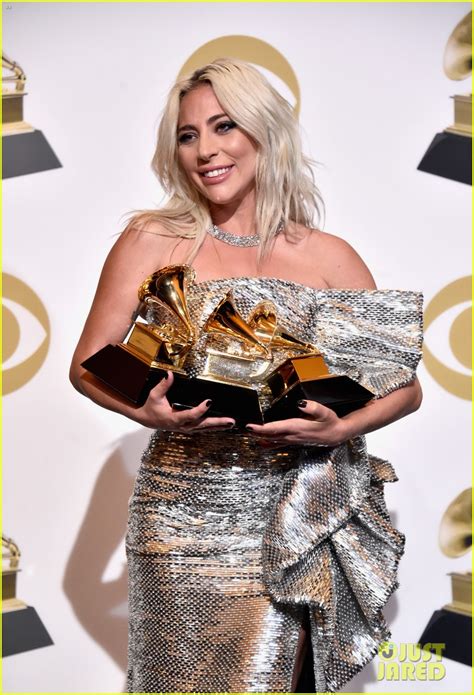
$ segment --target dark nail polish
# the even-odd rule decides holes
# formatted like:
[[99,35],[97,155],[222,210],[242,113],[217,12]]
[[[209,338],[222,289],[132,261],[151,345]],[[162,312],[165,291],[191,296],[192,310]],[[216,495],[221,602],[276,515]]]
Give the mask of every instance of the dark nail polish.
[[250,431],[253,431],[253,427],[250,425],[246,425],[245,428]]
[[208,409],[211,406],[212,402],[212,400],[210,399],[208,399],[205,404]]
[[167,380],[168,378],[168,373],[166,372],[163,377],[163,379]]
[[307,406],[307,401],[305,400],[299,400],[297,403],[298,407],[299,407],[303,408]]

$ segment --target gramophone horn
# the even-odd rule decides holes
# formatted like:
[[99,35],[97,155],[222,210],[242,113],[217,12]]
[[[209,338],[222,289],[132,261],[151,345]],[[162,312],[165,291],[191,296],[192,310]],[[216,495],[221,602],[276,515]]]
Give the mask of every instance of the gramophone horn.
[[472,543],[472,488],[468,488],[462,492],[450,503],[441,520],[439,532],[439,544],[443,553],[449,557],[460,557],[469,551]]
[[255,333],[261,342],[265,344],[269,344],[273,338],[277,327],[277,314],[275,305],[269,301],[262,301],[255,306],[248,319],[248,324]]
[[238,312],[233,302],[232,292],[228,292],[216,307],[211,314],[204,325],[203,330],[209,333],[215,333],[236,339],[251,347],[256,349],[267,357],[271,354],[269,350],[259,339],[254,331]]
[[462,80],[466,78],[471,74],[472,66],[472,46],[471,42],[472,32],[472,12],[469,12],[457,25],[452,32],[446,45],[443,62],[443,66],[445,73],[450,79],[457,80]]
[[195,331],[187,306],[186,297],[186,291],[189,284],[194,280],[195,272],[190,266],[184,265],[170,265],[154,273],[143,282],[138,291],[138,297],[141,302],[146,302],[152,300],[158,300],[170,309],[180,320],[184,325],[190,338],[194,337]]
[[271,348],[279,348],[305,352],[316,352],[315,346],[304,342],[292,335],[286,332],[277,325],[277,311],[274,304],[269,301],[261,301],[253,310],[249,318],[248,323],[262,343],[266,344]]

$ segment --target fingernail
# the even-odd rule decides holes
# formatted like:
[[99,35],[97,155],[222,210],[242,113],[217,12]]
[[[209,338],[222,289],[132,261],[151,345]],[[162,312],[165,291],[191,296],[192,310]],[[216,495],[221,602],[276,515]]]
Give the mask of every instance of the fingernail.
[[211,398],[210,400],[209,398],[205,403],[206,407],[209,408],[211,406],[212,402]]
[[253,426],[251,425],[246,425],[245,428],[250,431],[253,431]]
[[303,408],[307,406],[307,401],[305,400],[299,400],[297,403],[298,407]]
[[164,377],[163,375],[163,379],[166,379],[164,380],[168,379],[168,372],[165,372]]

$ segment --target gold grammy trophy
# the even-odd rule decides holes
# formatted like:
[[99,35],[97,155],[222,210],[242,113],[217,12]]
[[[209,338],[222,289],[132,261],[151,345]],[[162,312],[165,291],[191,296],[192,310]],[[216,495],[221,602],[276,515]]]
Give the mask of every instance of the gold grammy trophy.
[[[177,375],[186,376],[183,366],[185,359],[196,339],[186,302],[186,292],[188,284],[194,280],[194,271],[187,266],[167,266],[148,277],[138,289],[138,298],[140,302],[135,318],[122,343],[115,345],[109,344],[87,359],[81,365],[108,386],[139,407],[145,403],[151,389],[165,376],[167,370],[171,370]],[[158,325],[153,319],[153,310],[157,305],[166,307],[169,313],[169,321]]]
[[[422,644],[442,643],[446,645],[442,656],[471,666],[472,602],[472,572],[450,572],[451,579],[452,601],[434,612],[419,641]],[[460,493],[449,505],[442,518],[439,531],[439,543],[442,553],[451,558],[461,557],[470,551],[472,543],[472,489],[468,488]]]
[[[167,394],[168,399],[178,409],[191,408],[206,399],[213,400],[209,415],[234,417],[238,425],[283,419],[298,415],[297,401],[303,398],[315,398],[342,414],[366,403],[374,395],[348,377],[330,374],[322,356],[315,347],[289,334],[278,325],[276,308],[271,301],[260,302],[253,310],[247,320],[240,315],[234,303],[232,293],[228,292],[216,306],[205,322],[200,335],[192,323],[186,300],[189,285],[194,279],[194,271],[187,265],[173,265],[160,270],[145,280],[138,292],[140,303],[135,320],[121,345],[107,346],[83,362],[82,366],[124,397],[138,405],[143,404],[151,390],[170,368],[174,373],[175,379]],[[186,360],[199,338],[204,346],[205,359],[201,376],[189,378],[186,373]],[[156,319],[156,308],[164,309],[170,320]]]

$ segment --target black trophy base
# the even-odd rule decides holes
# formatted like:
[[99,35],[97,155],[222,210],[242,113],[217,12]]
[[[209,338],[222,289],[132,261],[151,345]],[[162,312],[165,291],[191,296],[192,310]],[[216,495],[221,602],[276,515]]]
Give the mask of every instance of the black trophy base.
[[5,657],[54,644],[36,611],[33,607],[27,607],[2,613],[2,656]]
[[238,428],[250,423],[263,424],[263,417],[257,391],[253,388],[202,378],[181,378],[177,377],[167,394],[169,401],[180,409],[184,409],[198,405],[204,400],[213,400],[207,416],[214,417],[229,417],[234,419]]
[[42,132],[37,129],[32,132],[18,133],[2,137],[2,178],[4,179],[63,167],[61,163],[55,154]]
[[333,410],[340,417],[362,407],[373,398],[373,394],[348,376],[321,377],[310,381],[299,382],[294,385],[269,408],[264,414],[265,422],[269,422],[296,417],[301,417],[301,411],[296,404],[300,400],[314,400]]
[[165,374],[165,370],[151,367],[147,364],[119,345],[114,346],[109,344],[84,361],[81,365],[108,386],[136,405],[141,407],[147,399],[151,389],[159,383]]
[[[242,426],[251,422],[259,424],[263,423],[263,418],[256,389],[200,378],[191,378],[175,373],[173,384],[167,393],[167,397],[171,404],[176,404],[178,409],[188,409],[200,404],[203,400],[212,399],[212,405],[208,412],[210,417],[230,417],[235,419],[237,425]],[[82,363],[82,366],[109,387],[138,407],[143,405],[147,399],[150,391],[166,375],[166,370],[152,367],[147,364],[119,345],[107,345]]]
[[442,656],[466,665],[472,666],[472,617],[444,609],[434,611],[430,620],[418,642],[422,645],[429,643],[444,644],[445,648],[442,652]]
[[462,183],[472,185],[472,137],[446,132],[436,134],[428,149],[417,168],[422,171],[453,180]]

